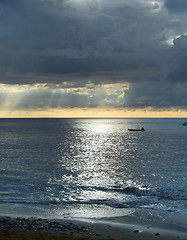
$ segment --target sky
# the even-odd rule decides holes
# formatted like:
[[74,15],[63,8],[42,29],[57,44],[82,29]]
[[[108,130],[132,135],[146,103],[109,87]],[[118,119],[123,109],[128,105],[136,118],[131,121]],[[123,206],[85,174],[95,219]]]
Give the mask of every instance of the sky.
[[0,117],[187,117],[187,0],[182,0],[60,0],[0,0]]

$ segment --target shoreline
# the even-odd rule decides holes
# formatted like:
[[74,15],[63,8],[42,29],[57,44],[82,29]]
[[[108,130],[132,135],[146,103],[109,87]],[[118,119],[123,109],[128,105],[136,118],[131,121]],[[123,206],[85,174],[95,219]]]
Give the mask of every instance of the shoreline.
[[[138,240],[142,239],[147,240],[153,239],[164,240],[186,240],[187,238],[185,221],[186,217],[180,219],[180,215],[173,213],[157,212],[151,211],[137,210],[134,214],[126,216],[105,218],[87,218],[43,219],[34,217],[24,218],[0,217],[0,239],[4,240],[13,239],[12,237],[16,234],[18,240],[27,239],[36,239],[73,239],[77,240],[94,239],[105,239],[109,240],[113,239],[118,240]],[[7,236],[3,239],[3,234]],[[149,215],[153,218],[148,218]],[[168,219],[164,216],[167,215]]]

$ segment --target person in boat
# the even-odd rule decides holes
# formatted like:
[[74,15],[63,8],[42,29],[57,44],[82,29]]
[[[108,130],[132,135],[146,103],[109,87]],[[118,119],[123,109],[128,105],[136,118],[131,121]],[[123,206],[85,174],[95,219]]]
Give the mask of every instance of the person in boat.
[[144,131],[146,130],[142,127],[141,130]]

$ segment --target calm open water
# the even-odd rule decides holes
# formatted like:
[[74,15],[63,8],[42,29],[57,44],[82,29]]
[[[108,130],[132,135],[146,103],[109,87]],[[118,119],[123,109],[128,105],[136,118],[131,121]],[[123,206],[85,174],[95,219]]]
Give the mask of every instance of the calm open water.
[[[144,208],[187,213],[186,203],[187,197],[187,185],[186,181],[187,165],[187,127],[181,124],[187,119],[0,119],[0,211],[2,215],[20,214],[25,215],[62,217],[75,216],[107,216],[119,215],[131,208]],[[127,128],[140,128],[145,127],[146,132],[129,132]]]

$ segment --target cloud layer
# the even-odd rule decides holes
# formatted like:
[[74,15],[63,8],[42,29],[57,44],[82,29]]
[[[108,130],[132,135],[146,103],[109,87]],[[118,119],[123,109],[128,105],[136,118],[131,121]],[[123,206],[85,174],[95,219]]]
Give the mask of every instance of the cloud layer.
[[[1,87],[0,92],[1,106],[9,106],[4,102],[12,102],[14,98],[18,100],[14,107],[19,109],[33,107],[96,107],[102,105],[117,107],[141,108],[148,107],[162,108],[169,107],[187,108],[187,93],[183,90],[187,88],[187,70],[186,66],[187,54],[187,7],[186,0],[159,0],[155,1],[149,0],[63,0],[7,0],[0,2],[0,49],[1,53],[0,60],[0,83],[7,84],[6,88]],[[19,94],[19,98],[15,92],[18,86],[25,86]],[[14,84],[15,88],[10,95],[9,90]],[[111,93],[107,84],[116,90]],[[40,87],[35,88],[38,83]],[[92,84],[92,90],[89,89]]]

